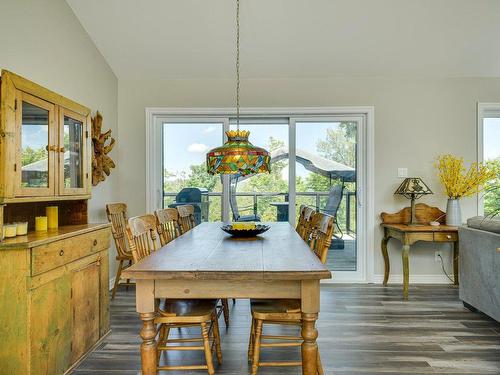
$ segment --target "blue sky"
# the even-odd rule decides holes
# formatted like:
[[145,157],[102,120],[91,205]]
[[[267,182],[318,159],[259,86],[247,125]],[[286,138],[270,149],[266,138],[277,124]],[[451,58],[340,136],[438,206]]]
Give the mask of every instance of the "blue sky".
[[31,125],[27,126],[27,124],[23,124],[22,139],[22,143],[23,147],[29,146],[34,149],[43,148],[48,144],[48,126],[40,125]]
[[[164,156],[164,167],[171,172],[178,173],[183,171],[188,172],[190,165],[199,164],[205,161],[205,155],[207,151],[222,144],[222,123],[165,123],[163,128]],[[282,140],[288,147],[288,124],[241,124],[240,129],[250,130],[250,140],[255,146],[268,147],[269,136]],[[315,153],[317,140],[325,138],[327,129],[338,125],[334,123],[308,123],[306,124],[297,124],[297,147]],[[304,176],[310,173],[298,164],[297,169],[297,175]],[[288,175],[282,177],[287,179]]]
[[488,118],[484,120],[484,143],[483,147],[484,151],[484,159],[487,160],[496,158],[500,157],[500,118]]

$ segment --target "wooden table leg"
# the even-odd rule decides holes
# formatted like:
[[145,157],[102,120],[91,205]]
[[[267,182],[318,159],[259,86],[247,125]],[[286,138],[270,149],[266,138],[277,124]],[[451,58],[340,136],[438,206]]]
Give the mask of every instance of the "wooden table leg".
[[143,326],[140,332],[140,335],[143,341],[141,345],[141,355],[142,375],[157,375],[157,343],[155,339],[157,333],[154,321],[156,314],[156,306],[154,292],[154,280],[136,280],[136,307],[141,319],[143,322]]
[[319,280],[303,280],[301,283],[301,292],[302,328],[301,332],[303,340],[304,340],[301,347],[302,359],[302,373],[305,375],[317,375],[317,367],[318,363],[317,359],[318,353],[318,348],[316,340],[318,336],[318,332],[315,326],[315,323],[318,317],[319,307]]
[[402,253],[403,275],[403,297],[406,301],[408,299],[409,291],[409,253],[410,245],[408,244],[404,244],[402,249]]
[[459,242],[457,241],[452,245],[454,246],[453,253],[453,260],[454,278],[454,285],[459,285]]
[[388,281],[390,272],[390,265],[387,247],[388,242],[389,238],[385,237],[382,240],[381,245],[381,249],[384,260],[385,268],[384,273],[384,277],[383,286],[387,286]]
[[157,375],[157,344],[155,339],[156,333],[156,328],[154,323],[155,313],[141,313],[140,316],[143,322],[143,326],[141,330],[140,335],[143,340],[141,348],[142,375]]

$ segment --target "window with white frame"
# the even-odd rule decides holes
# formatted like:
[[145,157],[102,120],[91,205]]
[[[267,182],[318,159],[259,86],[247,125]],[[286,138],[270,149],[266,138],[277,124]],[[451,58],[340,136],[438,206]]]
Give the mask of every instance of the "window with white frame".
[[[487,163],[498,171],[500,171],[500,103],[496,104],[487,104],[479,103],[478,108],[478,160]],[[479,214],[491,215],[500,209],[500,175],[497,178],[489,182],[482,193],[479,198]]]

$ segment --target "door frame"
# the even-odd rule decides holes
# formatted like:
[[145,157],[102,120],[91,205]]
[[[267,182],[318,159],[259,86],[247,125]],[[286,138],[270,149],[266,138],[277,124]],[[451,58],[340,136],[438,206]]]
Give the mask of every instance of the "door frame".
[[[333,278],[329,282],[355,282],[362,283],[373,282],[374,272],[375,226],[374,213],[374,120],[375,110],[373,106],[349,106],[345,107],[256,107],[240,108],[241,117],[285,117],[290,118],[289,129],[289,158],[295,157],[295,124],[298,119],[305,119],[309,121],[314,117],[320,119],[336,118],[340,116],[353,117],[362,117],[364,121],[358,130],[358,160],[361,164],[356,166],[361,168],[358,177],[362,183],[358,185],[358,208],[362,207],[362,215],[358,217],[358,224],[363,232],[358,244],[358,252],[361,252],[357,271],[343,271],[333,272]],[[162,193],[157,187],[161,186],[162,168],[162,163],[157,156],[162,151],[161,123],[166,119],[170,122],[220,122],[224,124],[224,132],[230,128],[228,118],[236,115],[236,108],[183,108],[145,107],[146,122],[146,212],[151,212],[158,208],[159,202],[158,198]],[[228,192],[228,178],[223,178],[223,220],[227,220],[228,205],[229,201]],[[295,171],[295,166],[289,169],[289,181],[294,181]],[[289,196],[296,187],[289,184]]]

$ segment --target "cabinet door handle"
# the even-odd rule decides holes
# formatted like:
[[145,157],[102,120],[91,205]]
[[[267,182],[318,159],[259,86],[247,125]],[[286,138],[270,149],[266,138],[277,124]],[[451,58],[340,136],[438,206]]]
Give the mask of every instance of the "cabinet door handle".
[[64,255],[64,251],[62,248],[59,253],[59,256],[63,256]]
[[451,239],[451,235],[447,235],[447,239]]
[[98,242],[96,238],[93,242],[93,246],[97,246]]

